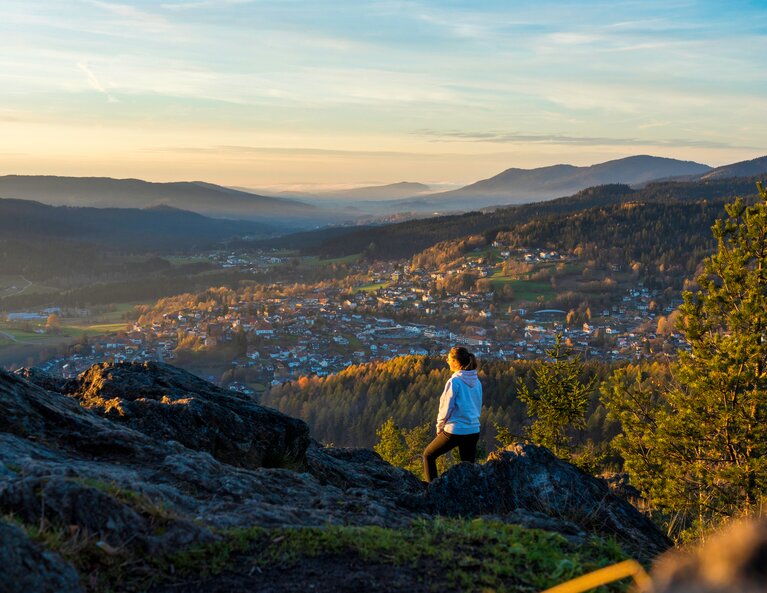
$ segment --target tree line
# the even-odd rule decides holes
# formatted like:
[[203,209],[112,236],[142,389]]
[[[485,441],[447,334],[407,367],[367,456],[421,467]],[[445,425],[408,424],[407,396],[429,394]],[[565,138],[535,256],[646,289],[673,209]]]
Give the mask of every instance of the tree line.
[[511,230],[524,223],[553,215],[565,215],[593,208],[612,206],[625,202],[673,202],[688,203],[705,200],[729,199],[737,195],[755,197],[754,186],[756,178],[730,178],[688,182],[673,181],[652,183],[638,190],[622,184],[612,184],[588,188],[570,196],[548,201],[477,212],[407,221],[400,223],[351,229],[347,228],[300,233],[271,240],[251,243],[255,247],[266,247],[300,249],[302,253],[331,258],[363,253],[371,260],[393,260],[411,257],[437,243],[476,234],[492,235],[502,230]]
[[[411,428],[434,423],[439,398],[450,373],[444,359],[428,356],[404,356],[389,360],[350,366],[338,373],[324,377],[310,376],[272,387],[262,398],[262,403],[303,419],[310,425],[313,435],[321,441],[339,446],[372,447],[377,441],[376,431],[391,417],[398,427]],[[534,370],[542,363],[531,361],[490,361],[481,362],[479,373],[484,393],[481,427],[482,440],[492,449],[496,436],[496,425],[504,427],[521,436],[530,421],[525,412],[525,406],[518,396],[520,382],[531,385]],[[600,404],[598,390],[594,387],[587,395],[589,402],[585,426],[572,434],[576,442],[603,442],[611,430],[604,408]],[[580,378],[587,383],[594,378],[604,381],[612,370],[612,366],[590,360],[583,368]]]

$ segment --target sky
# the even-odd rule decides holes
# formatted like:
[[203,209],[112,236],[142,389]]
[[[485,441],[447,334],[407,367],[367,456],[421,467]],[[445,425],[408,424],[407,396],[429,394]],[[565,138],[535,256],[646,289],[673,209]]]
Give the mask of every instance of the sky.
[[119,2],[95,0],[0,0],[0,173],[132,177],[156,181],[195,180],[269,190],[346,187],[408,181],[461,186],[512,167],[528,168],[559,163],[586,165],[636,154],[650,154],[719,165],[767,155],[767,0],[691,1],[554,1],[186,0]]

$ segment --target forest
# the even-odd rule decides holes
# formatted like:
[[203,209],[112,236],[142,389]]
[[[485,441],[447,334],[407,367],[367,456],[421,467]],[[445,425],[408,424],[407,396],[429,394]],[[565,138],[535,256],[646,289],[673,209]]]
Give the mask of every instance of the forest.
[[[313,435],[322,441],[340,446],[372,447],[377,441],[376,430],[390,417],[398,427],[411,428],[435,421],[439,398],[450,373],[445,360],[433,357],[405,356],[386,361],[351,366],[337,374],[324,377],[312,376],[275,386],[263,396],[262,403],[309,422]],[[539,363],[528,361],[487,361],[481,363],[479,374],[484,393],[481,434],[486,446],[492,449],[496,434],[495,425],[504,427],[516,435],[522,435],[529,422],[524,405],[517,397],[518,380],[530,380],[531,370]],[[597,443],[612,435],[615,427],[606,420],[604,408],[599,404],[599,392],[596,387],[591,394],[586,431],[573,431],[576,442],[585,442],[590,439]],[[587,381],[593,377],[603,380],[612,372],[611,366],[596,362],[590,362],[584,366],[582,380]]]
[[387,225],[304,233],[250,243],[253,247],[291,249],[297,249],[306,254],[316,254],[325,257],[339,257],[363,252],[370,259],[392,259],[408,258],[439,242],[476,234],[493,234],[505,230],[513,230],[516,226],[552,215],[562,215],[598,207],[613,206],[626,202],[674,202],[687,203],[706,200],[716,200],[736,196],[755,197],[755,178],[728,178],[689,182],[662,182],[652,183],[640,189],[633,189],[627,185],[615,184],[589,188],[570,196],[544,202],[472,212],[459,215],[435,217]]
[[605,270],[612,266],[635,270],[637,278],[653,288],[668,288],[681,289],[685,279],[693,276],[703,257],[712,251],[714,243],[710,233],[711,226],[723,210],[725,200],[686,202],[627,202],[617,205],[597,207],[576,213],[551,215],[529,221],[506,230],[494,231],[439,243],[413,256],[412,266],[428,269],[447,265],[464,256],[495,241],[510,248],[532,247],[553,250],[575,255],[595,269]]

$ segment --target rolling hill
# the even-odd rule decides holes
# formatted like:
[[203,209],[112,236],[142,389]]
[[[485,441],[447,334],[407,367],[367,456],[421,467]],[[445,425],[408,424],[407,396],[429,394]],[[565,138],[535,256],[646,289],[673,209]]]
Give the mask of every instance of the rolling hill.
[[0,236],[3,241],[12,240],[34,241],[44,245],[62,241],[97,244],[120,249],[145,250],[160,249],[183,249],[215,243],[231,237],[248,235],[264,237],[275,234],[275,228],[263,223],[214,219],[190,212],[164,206],[145,209],[52,206],[33,201],[12,199],[0,199]]
[[690,175],[701,175],[711,171],[711,167],[694,162],[643,155],[639,155],[584,167],[562,164],[532,169],[510,168],[495,176],[466,186],[459,189],[398,201],[392,207],[415,210],[458,211],[495,205],[505,205],[526,203],[551,199],[572,194],[589,187],[617,183],[635,185],[653,180]]
[[755,195],[757,177],[733,179],[729,178],[692,181],[668,181],[649,184],[638,190],[625,184],[611,184],[588,188],[570,196],[547,201],[452,215],[434,217],[380,226],[349,227],[302,233],[256,242],[257,246],[298,249],[307,254],[315,254],[327,257],[337,257],[363,252],[373,259],[395,259],[408,257],[441,241],[480,233],[485,234],[519,225],[546,217],[583,211],[590,208],[612,206],[626,202],[688,202],[729,198],[738,195],[745,197]]
[[207,183],[190,182],[155,183],[134,179],[92,178],[8,175],[0,177],[0,198],[31,200],[54,206],[63,206],[109,208],[145,208],[159,206],[167,206],[212,217],[289,224],[295,228],[311,226],[336,218],[314,206],[294,200],[262,196]]
[[400,182],[386,185],[362,187],[345,190],[322,192],[320,195],[343,200],[384,200],[403,199],[430,192],[431,188],[427,185],[415,182]]
[[716,168],[700,176],[700,179],[706,180],[763,175],[767,174],[767,156],[763,156],[755,159],[734,163]]

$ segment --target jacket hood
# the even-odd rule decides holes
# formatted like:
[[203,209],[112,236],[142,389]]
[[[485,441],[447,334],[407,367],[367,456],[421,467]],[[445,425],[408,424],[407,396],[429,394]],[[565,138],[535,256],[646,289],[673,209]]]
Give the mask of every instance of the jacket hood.
[[457,377],[469,387],[472,388],[476,386],[479,380],[477,374],[477,370],[460,370],[453,373],[453,377]]

